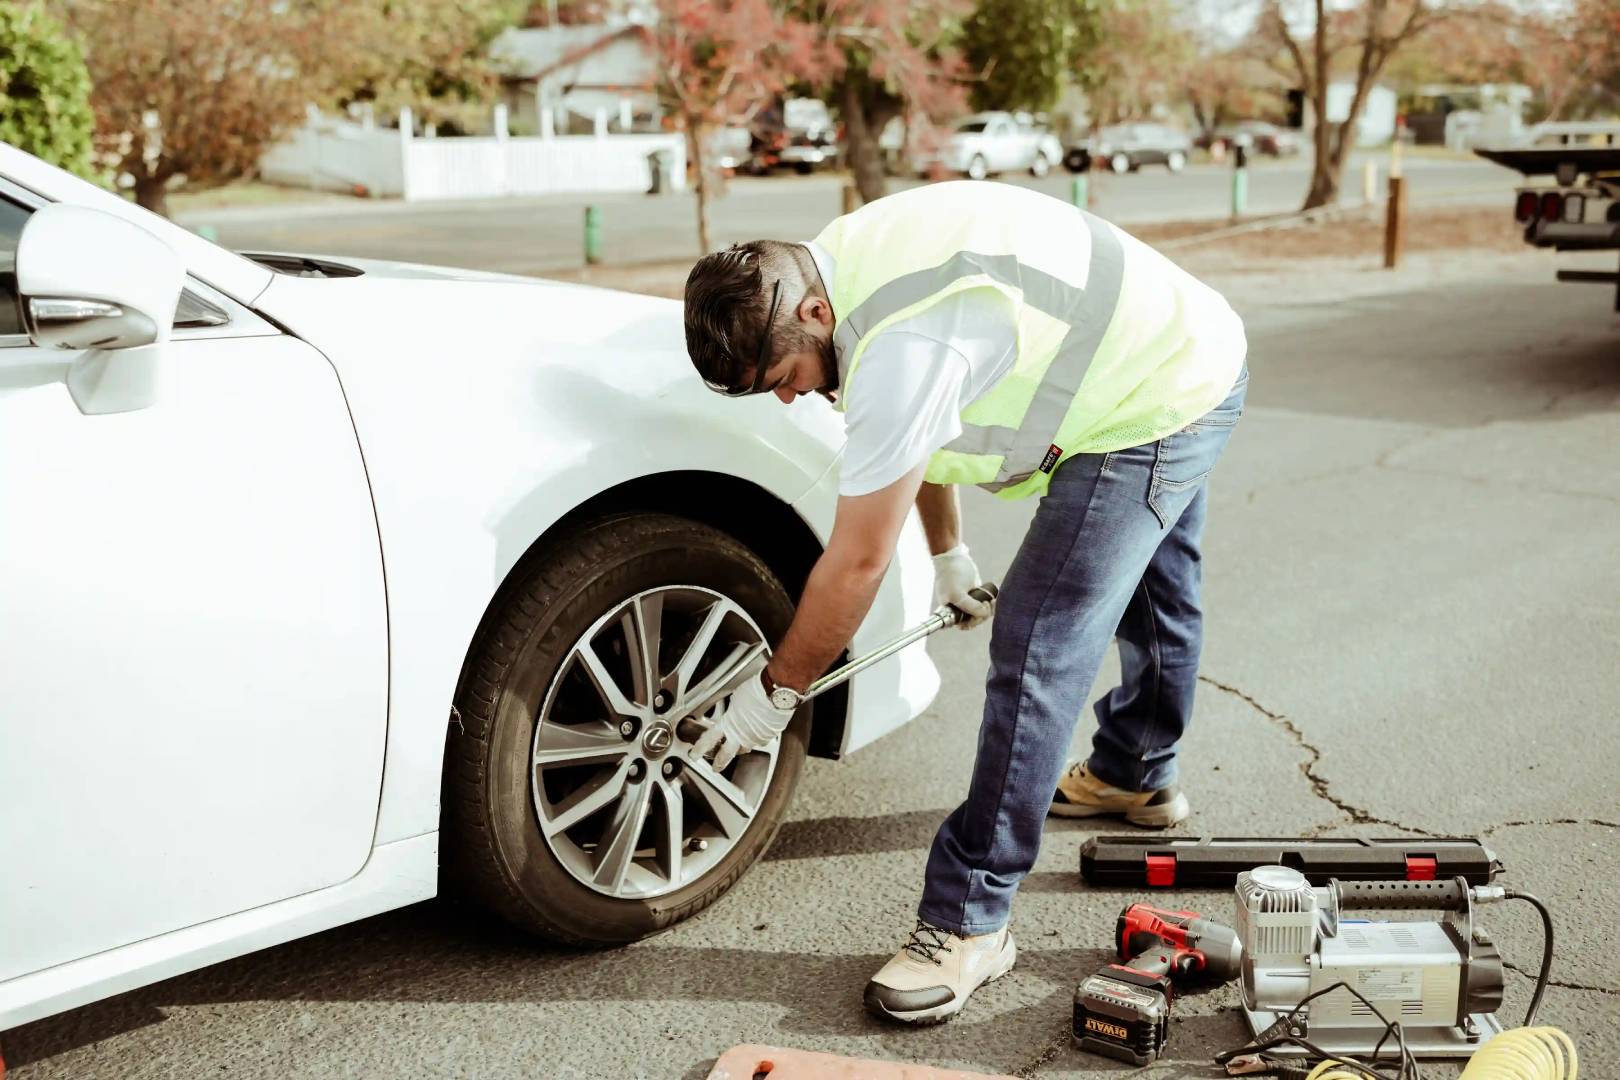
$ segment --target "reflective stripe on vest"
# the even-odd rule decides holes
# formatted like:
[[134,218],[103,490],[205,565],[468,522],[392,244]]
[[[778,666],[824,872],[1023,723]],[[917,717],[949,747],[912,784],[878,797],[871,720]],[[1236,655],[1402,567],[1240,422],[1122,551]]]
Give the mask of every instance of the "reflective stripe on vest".
[[845,356],[854,357],[861,339],[884,319],[922,301],[964,277],[981,275],[1019,291],[1025,304],[1069,326],[1017,428],[963,423],[963,433],[942,449],[955,453],[1004,457],[995,481],[980,485],[993,491],[1020,484],[1041,467],[1077,394],[1113,316],[1122,286],[1125,258],[1120,240],[1103,220],[1085,214],[1092,245],[1085,288],[1080,288],[1020,262],[1016,256],[959,252],[934,267],[907,274],[881,286],[856,308],[839,319],[833,337]]

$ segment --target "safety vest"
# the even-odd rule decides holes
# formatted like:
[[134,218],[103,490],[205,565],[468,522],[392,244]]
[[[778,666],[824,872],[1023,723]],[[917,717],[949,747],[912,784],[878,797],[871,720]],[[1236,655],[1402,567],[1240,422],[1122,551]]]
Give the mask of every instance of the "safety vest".
[[1247,350],[1241,322],[1222,297],[1154,250],[1094,215],[1028,189],[997,183],[962,181],[926,185],[885,197],[833,221],[814,241],[837,263],[830,288],[840,372],[839,409],[860,391],[859,367],[868,345],[885,329],[967,289],[985,289],[1005,301],[1017,328],[1017,357],[1009,371],[961,412],[962,434],[931,457],[925,477],[931,482],[977,484],[1011,499],[1045,491],[1057,462],[1075,453],[1102,453],[1152,442],[1185,426],[1224,400],[1241,372]]

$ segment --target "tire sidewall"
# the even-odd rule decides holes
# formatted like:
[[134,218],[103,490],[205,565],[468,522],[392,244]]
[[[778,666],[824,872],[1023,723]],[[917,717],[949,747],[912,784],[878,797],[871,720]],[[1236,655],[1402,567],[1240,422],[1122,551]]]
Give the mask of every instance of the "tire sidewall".
[[792,617],[792,602],[780,585],[748,551],[714,529],[677,519],[660,519],[685,526],[661,530],[656,541],[583,577],[567,596],[540,614],[518,648],[495,701],[488,765],[488,811],[497,850],[512,883],[527,902],[546,898],[536,914],[576,939],[614,944],[642,938],[715,901],[760,854],[775,835],[801,772],[808,740],[809,708],[803,709],[783,735],[775,772],[753,822],[735,847],[703,877],[673,892],[647,900],[613,899],[584,886],[561,864],[540,831],[533,802],[530,764],[538,714],[569,650],[601,615],[639,592],[663,585],[685,584],[713,589],[739,603],[756,620],[768,641],[779,641]]

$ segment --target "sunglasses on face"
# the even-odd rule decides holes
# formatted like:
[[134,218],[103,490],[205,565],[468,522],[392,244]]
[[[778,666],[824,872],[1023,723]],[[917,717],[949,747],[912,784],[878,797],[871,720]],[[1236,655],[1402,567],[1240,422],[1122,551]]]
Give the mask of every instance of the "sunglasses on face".
[[728,397],[748,396],[762,392],[762,386],[768,365],[769,350],[775,318],[779,305],[782,283],[779,278],[774,284],[772,298],[755,364],[755,374],[751,385],[746,387],[736,387],[704,379],[709,389]]

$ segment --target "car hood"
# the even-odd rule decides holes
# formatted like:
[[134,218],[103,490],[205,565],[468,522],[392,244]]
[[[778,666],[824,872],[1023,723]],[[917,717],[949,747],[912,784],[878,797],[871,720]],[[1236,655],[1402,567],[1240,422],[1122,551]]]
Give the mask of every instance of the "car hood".
[[[738,402],[706,390],[687,357],[681,304],[673,300],[574,283],[407,264],[377,264],[384,268],[360,276],[325,278],[278,274],[254,306],[328,355],[361,412],[361,405],[395,416],[436,417],[434,422],[475,428],[502,422],[521,427],[582,428],[578,447],[603,438],[639,442],[663,423],[701,441],[703,430],[748,432],[765,454],[790,457],[819,474],[843,446],[843,420],[821,399],[803,399],[786,408],[769,394]],[[340,260],[358,269],[372,260]]]
[[[242,254],[251,259],[265,258],[271,267],[291,276],[337,277],[352,276],[345,272],[353,269],[366,276],[399,279],[417,279],[483,281],[532,282],[537,278],[527,276],[473,269],[373,258],[256,249]],[[284,263],[306,263],[312,267],[330,266],[335,272],[324,275],[316,271],[302,275],[283,270]]]

